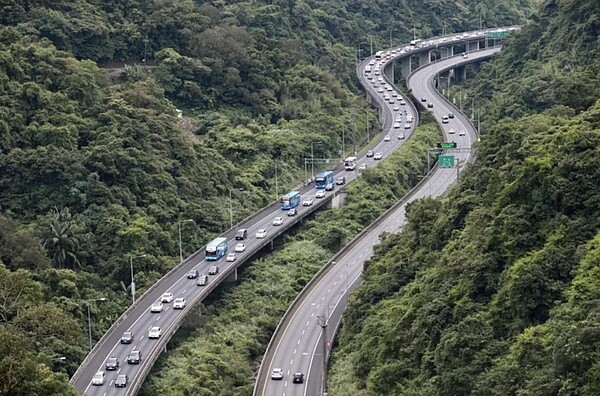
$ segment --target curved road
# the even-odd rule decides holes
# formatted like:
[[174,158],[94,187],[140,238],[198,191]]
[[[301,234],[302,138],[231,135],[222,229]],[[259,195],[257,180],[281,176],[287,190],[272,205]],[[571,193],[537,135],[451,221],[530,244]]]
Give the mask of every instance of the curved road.
[[[254,394],[268,396],[282,395],[287,396],[319,395],[322,385],[324,344],[322,337],[323,318],[328,318],[327,341],[332,340],[341,319],[341,315],[346,304],[349,292],[359,284],[364,261],[371,257],[373,247],[379,240],[379,235],[383,232],[397,232],[405,223],[405,207],[408,202],[428,196],[440,196],[454,183],[458,175],[457,168],[447,169],[436,168],[427,181],[418,189],[413,190],[406,199],[391,212],[368,234],[336,260],[323,277],[303,295],[297,305],[297,309],[291,311],[289,319],[280,330],[281,335],[269,348],[262,363]],[[470,53],[468,60],[458,56],[445,59],[421,68],[411,75],[407,83],[416,98],[425,98],[433,104],[433,112],[442,127],[446,140],[456,141],[459,148],[469,148],[477,139],[476,131],[464,115],[459,113],[441,97],[433,87],[432,80],[434,74],[446,68],[488,58],[500,48],[494,48]],[[364,69],[369,59],[359,65],[359,75],[361,82],[366,89],[372,92],[372,85],[367,78]],[[274,368],[283,369],[283,380],[270,380],[270,374]],[[305,373],[305,382],[301,384],[292,383],[292,375],[296,372]],[[470,158],[470,152],[456,153],[462,164]],[[441,123],[442,116],[454,113],[455,117],[446,124]],[[433,39],[427,43],[431,47],[446,42]],[[409,46],[402,46],[403,53],[416,51]],[[386,120],[392,118],[395,113],[387,108]],[[453,135],[447,134],[450,129],[456,130]],[[458,136],[461,130],[467,132],[462,136]],[[384,132],[390,129],[387,122]]]
[[[248,239],[242,242],[248,247],[245,253],[238,253],[237,262],[229,263],[223,258],[216,262],[204,260],[203,249],[195,253],[159,281],[130,307],[96,345],[71,380],[76,389],[88,395],[132,395],[137,393],[150,369],[172,335],[177,329],[186,313],[193,309],[193,305],[202,300],[234,271],[241,264],[266,245],[274,238],[288,229],[309,213],[328,203],[333,194],[328,191],[326,199],[315,199],[316,190],[311,186],[301,189],[303,199],[309,197],[314,198],[315,205],[309,207],[299,206],[297,217],[287,217],[286,213],[273,204],[236,227],[248,229]],[[183,297],[187,302],[187,307],[182,310],[173,310],[172,303],[164,305],[164,310],[160,313],[150,313],[150,307],[166,292],[174,293],[174,298]],[[395,133],[388,142],[381,136],[378,141],[371,142],[375,151],[381,153],[383,157],[388,156],[404,142]],[[202,274],[207,274],[209,267],[215,264],[221,269],[218,275],[209,277],[209,284],[204,287],[196,286],[196,279],[187,279],[186,274],[192,269],[196,269]],[[372,158],[360,157],[357,162],[356,171],[334,170],[334,176],[343,175],[348,183],[358,177],[360,165],[374,166],[377,162]],[[140,365],[131,365],[127,363],[127,356],[133,349],[141,351],[142,360]],[[91,383],[92,378],[97,371],[105,371],[107,379],[103,385],[96,386]],[[130,378],[126,388],[114,388],[114,382],[119,374],[126,374]],[[119,369],[114,371],[106,371],[104,366],[109,357],[116,357],[120,363]],[[124,331],[133,331],[135,339],[132,344],[120,344],[120,338]],[[148,331],[153,326],[160,326],[162,334],[160,339],[148,339]],[[238,241],[233,240],[234,228],[225,233],[229,240],[229,251],[232,252]],[[266,227],[269,236],[265,239],[255,239],[256,230]],[[284,225],[279,227],[272,226],[272,220],[278,216],[284,216]],[[416,117],[416,110],[408,99],[403,107]],[[377,104],[391,111],[391,105],[382,100]],[[391,119],[387,118],[384,128],[391,128]],[[409,137],[411,130],[402,129],[402,133]]]

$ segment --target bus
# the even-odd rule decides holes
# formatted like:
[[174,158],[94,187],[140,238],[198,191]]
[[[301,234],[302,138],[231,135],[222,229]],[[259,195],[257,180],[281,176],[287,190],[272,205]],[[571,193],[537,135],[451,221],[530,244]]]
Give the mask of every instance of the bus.
[[281,209],[284,210],[288,210],[297,207],[300,203],[301,198],[300,193],[299,191],[291,191],[284,195],[281,199]]
[[315,188],[318,189],[325,189],[328,184],[333,184],[334,179],[333,178],[333,172],[331,171],[324,171],[316,176],[315,179]]
[[205,256],[206,260],[212,261],[217,260],[224,256],[228,249],[228,243],[227,238],[219,237],[210,242],[206,247],[205,252]]
[[413,39],[415,40],[411,40],[410,43],[411,46],[416,46],[424,40],[420,39]]
[[356,167],[356,163],[357,157],[353,156],[349,157],[344,160],[344,167],[346,171],[353,171]]

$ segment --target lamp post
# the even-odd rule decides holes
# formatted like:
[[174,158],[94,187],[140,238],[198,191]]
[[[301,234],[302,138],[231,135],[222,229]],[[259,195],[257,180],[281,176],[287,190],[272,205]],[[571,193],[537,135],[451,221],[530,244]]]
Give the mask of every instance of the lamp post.
[[179,243],[179,249],[180,259],[180,263],[183,262],[183,258],[182,241],[182,223],[193,222],[193,219],[187,219],[185,220],[179,220],[178,223]]
[[146,256],[148,255],[144,254],[142,255],[134,256],[130,258],[131,281],[131,283],[132,304],[136,303],[135,302],[135,291],[136,293],[134,277],[133,261],[134,259],[148,257]]
[[393,40],[392,36],[393,32],[397,31],[397,29],[388,29],[389,33],[390,48],[394,47],[393,46]]
[[85,301],[85,302],[87,306],[88,326],[89,346],[89,351],[91,351],[93,347],[92,334],[91,315],[91,311],[90,307],[91,303],[101,301],[105,301],[108,299],[103,297],[99,298]]

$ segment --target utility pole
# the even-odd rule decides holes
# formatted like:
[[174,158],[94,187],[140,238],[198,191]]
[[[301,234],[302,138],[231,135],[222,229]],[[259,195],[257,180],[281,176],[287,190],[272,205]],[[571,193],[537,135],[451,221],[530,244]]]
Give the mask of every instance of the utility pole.
[[470,116],[471,122],[474,118],[474,98],[472,98],[471,109],[471,118]]
[[356,145],[356,138],[355,134],[356,130],[355,125],[355,108],[353,108],[351,109],[352,113],[352,119],[353,137],[353,150],[355,156],[357,154]]
[[366,130],[368,139],[367,142],[368,144],[370,141],[370,136],[369,119],[369,108],[367,108],[366,111]]
[[312,178],[313,180],[315,176],[314,171],[314,142],[311,142],[311,170]]
[[277,165],[277,161],[275,161],[275,184],[276,200],[279,196],[278,191],[278,182]]
[[328,320],[327,315],[323,314],[317,317],[318,321],[318,325],[322,328],[323,350],[322,354],[323,358],[323,363],[322,361],[323,366],[322,385],[322,393],[324,396],[327,392],[327,355],[328,345],[327,332]]
[[373,56],[373,42],[371,37],[369,38],[370,44],[370,56]]

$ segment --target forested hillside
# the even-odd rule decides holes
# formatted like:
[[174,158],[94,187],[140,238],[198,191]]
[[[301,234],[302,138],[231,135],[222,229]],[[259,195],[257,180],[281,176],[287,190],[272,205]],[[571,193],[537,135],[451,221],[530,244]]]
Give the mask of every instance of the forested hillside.
[[340,349],[335,353],[329,390],[331,395],[595,395],[600,392],[600,287],[598,274],[600,266],[600,84],[598,80],[600,40],[600,10],[595,0],[546,1],[531,21],[504,45],[502,53],[482,68],[482,73],[463,88],[477,95],[485,122],[477,163],[466,172],[459,185],[443,200],[421,200],[407,209],[410,224],[402,233],[388,237],[377,249],[377,255],[366,265],[365,282],[353,296],[340,337]]
[[[97,339],[130,303],[129,259],[146,254],[135,261],[138,294],[178,263],[178,221],[194,219],[183,226],[183,249],[186,255],[229,226],[229,199],[232,195],[235,222],[274,199],[275,172],[281,190],[298,182],[302,176],[302,158],[309,154],[312,141],[318,157],[340,157],[343,137],[355,136],[358,144],[377,129],[374,110],[369,109],[357,87],[354,71],[356,58],[389,44],[390,32],[395,42],[442,32],[517,23],[531,2],[514,0],[446,2],[390,1],[163,1],[29,1],[11,0],[0,3],[0,273],[0,293],[4,302],[0,307],[0,361],[1,395],[69,394],[66,380],[87,353],[87,309],[91,310],[93,340]],[[175,108],[184,109],[185,122],[181,124]],[[112,74],[125,63],[117,78]]]

